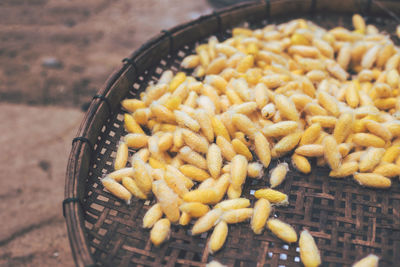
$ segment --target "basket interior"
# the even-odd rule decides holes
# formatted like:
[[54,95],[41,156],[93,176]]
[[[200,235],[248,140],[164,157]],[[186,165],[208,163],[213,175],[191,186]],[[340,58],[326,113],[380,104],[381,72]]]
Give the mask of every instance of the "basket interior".
[[[123,126],[123,113],[121,109],[105,122],[95,146],[86,181],[84,196],[82,204],[85,232],[91,254],[96,263],[107,266],[117,265],[164,266],[202,266],[213,259],[229,266],[299,266],[300,260],[297,244],[288,245],[278,239],[267,230],[261,235],[253,234],[248,222],[230,226],[227,240],[223,248],[213,256],[205,248],[211,233],[205,233],[199,236],[191,236],[189,231],[192,227],[172,226],[171,239],[159,247],[154,247],[149,240],[149,231],[141,228],[143,215],[154,203],[153,199],[146,201],[134,199],[129,206],[103,190],[99,178],[113,170],[112,164],[115,157],[118,141],[127,133]],[[313,235],[321,252],[324,266],[338,266],[349,265],[371,252],[381,257],[380,266],[394,266],[400,259],[400,186],[397,178],[389,190],[375,190],[363,188],[351,179],[333,179],[328,177],[328,168],[313,167],[312,174],[306,175],[296,172],[291,166],[286,181],[277,189],[289,195],[289,207],[275,207],[271,214],[292,225],[298,233],[304,228],[308,229]],[[145,89],[149,81],[157,81],[163,71],[169,69],[180,71],[180,62],[186,55],[194,53],[195,43],[191,43],[165,58],[136,78],[127,96],[131,98],[138,97],[139,93]],[[331,13],[312,16],[300,16],[326,28],[341,26],[351,28],[351,14],[338,14]],[[369,17],[366,21],[390,33],[394,33],[397,23],[392,19],[380,17]],[[253,190],[267,186],[267,180],[247,180],[242,194],[254,203]],[[280,23],[297,17],[292,16],[249,24],[253,28],[273,23]],[[217,35],[220,41],[226,39],[230,34],[229,30]],[[277,160],[272,162],[266,173],[277,164]],[[279,160],[290,163],[290,156]],[[135,152],[131,149],[130,156]],[[398,43],[398,39],[391,37]],[[205,42],[207,38],[198,42]]]

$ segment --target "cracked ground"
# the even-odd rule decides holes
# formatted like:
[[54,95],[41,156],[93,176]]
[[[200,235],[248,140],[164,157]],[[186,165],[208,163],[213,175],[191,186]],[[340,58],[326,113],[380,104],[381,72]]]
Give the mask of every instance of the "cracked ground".
[[74,266],[69,244],[65,223],[62,214],[61,203],[64,196],[64,186],[65,172],[72,139],[75,135],[84,115],[83,109],[113,70],[120,66],[120,61],[151,37],[165,29],[213,11],[206,1],[162,0],[109,0],[1,0],[0,5],[0,120],[2,133],[0,137],[0,212],[1,216],[0,233],[0,266]]

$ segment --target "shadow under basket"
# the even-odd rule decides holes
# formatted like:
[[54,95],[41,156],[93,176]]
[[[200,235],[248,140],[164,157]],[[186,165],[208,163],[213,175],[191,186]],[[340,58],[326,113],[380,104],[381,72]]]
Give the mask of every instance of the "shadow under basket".
[[[123,61],[122,67],[113,73],[102,88],[94,98],[74,140],[68,164],[63,209],[74,259],[77,266],[202,266],[214,259],[228,266],[301,266],[297,244],[287,245],[275,237],[267,230],[261,235],[254,235],[247,222],[229,226],[228,237],[224,247],[214,255],[209,254],[206,245],[211,233],[205,233],[199,236],[190,236],[190,227],[172,226],[171,239],[158,247],[153,246],[149,240],[149,231],[141,227],[143,215],[155,201],[151,198],[147,201],[134,199],[129,206],[103,190],[99,177],[114,170],[112,165],[120,138],[126,134],[123,124],[123,112],[120,105],[121,99],[138,97],[150,81],[157,81],[163,71],[169,69],[179,72],[181,59],[194,52],[195,45],[206,41],[209,36],[215,35],[221,41],[229,37],[232,27],[247,23],[252,28],[262,27],[268,24],[284,22],[296,18],[308,19],[328,29],[337,26],[351,27],[351,18],[354,13],[361,13],[368,23],[376,25],[379,29],[387,32],[398,45],[399,41],[394,35],[396,27],[400,22],[394,14],[400,14],[400,2],[392,1],[350,0],[344,1],[322,0],[273,0],[258,2],[249,2],[231,7],[160,33]],[[394,266],[400,262],[400,187],[398,179],[394,179],[392,187],[387,190],[374,190],[361,187],[351,179],[332,179],[328,177],[329,169],[316,167],[314,162],[313,172],[306,176],[291,169],[284,183],[279,189],[289,196],[290,206],[274,208],[273,214],[293,226],[299,233],[304,227],[313,234],[320,250],[324,266],[348,266],[371,252],[380,256],[380,266]],[[248,180],[242,193],[254,203],[251,191],[266,186],[258,182]],[[278,163],[273,161],[269,170]],[[279,161],[288,161],[287,157]]]

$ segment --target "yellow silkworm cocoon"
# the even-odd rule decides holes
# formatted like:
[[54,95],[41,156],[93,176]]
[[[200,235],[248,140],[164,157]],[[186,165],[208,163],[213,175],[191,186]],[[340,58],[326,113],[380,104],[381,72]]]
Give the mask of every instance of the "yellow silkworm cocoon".
[[143,218],[143,228],[152,228],[155,223],[162,217],[163,213],[161,207],[159,203],[156,203],[146,212]]
[[172,79],[169,84],[168,92],[174,92],[178,87],[180,85],[184,82],[186,78],[186,74],[183,72],[178,72]]
[[280,220],[276,219],[270,219],[266,222],[268,227],[271,231],[273,233],[279,238],[284,241],[288,243],[293,243],[297,241],[297,234],[293,227],[286,223],[285,223]]
[[385,145],[385,141],[381,138],[375,135],[367,133],[356,133],[355,135],[354,133],[352,140],[356,145],[366,147],[371,147],[369,146],[376,147],[384,147]]
[[157,199],[164,214],[165,214],[169,221],[173,223],[175,223],[179,221],[180,216],[178,200],[178,197],[173,191],[167,184],[164,180],[159,180],[152,183],[152,190]]
[[156,246],[158,246],[165,241],[169,239],[169,237],[171,229],[170,230],[171,225],[170,221],[168,219],[164,218],[157,221],[154,225],[150,233],[150,239],[152,243]]
[[[172,95],[173,96],[169,97],[163,105],[172,111],[178,108],[182,101],[182,99],[181,97]],[[177,89],[174,93],[178,92],[179,89]],[[186,88],[184,87],[178,87],[181,88]]]
[[206,138],[193,132],[189,130],[183,129],[182,131],[184,142],[192,149],[200,153],[207,153],[209,144]]
[[285,118],[289,120],[295,121],[299,121],[300,117],[299,113],[297,110],[295,105],[292,100],[285,96],[280,94],[276,94],[274,100],[274,104],[275,102],[276,107],[279,111],[282,118]]
[[204,82],[212,86],[218,90],[219,92],[224,93],[226,92],[227,82],[224,78],[218,75],[207,75],[205,78]]
[[166,133],[165,133],[159,138],[158,143],[158,147],[159,151],[166,151],[171,148],[171,147],[173,144],[173,134],[168,132]]
[[128,147],[126,143],[124,142],[120,142],[117,150],[116,157],[114,163],[114,169],[117,170],[124,168],[126,166],[128,159]]
[[[146,163],[149,159],[150,155],[150,153],[149,149],[145,148],[143,148],[141,149],[134,154],[131,158],[131,162],[132,162],[136,159],[140,159],[144,162]],[[128,176],[130,176],[129,174]]]
[[151,112],[149,108],[140,108],[142,109],[137,109],[132,115],[134,119],[138,124],[143,125],[147,125],[150,117],[151,117]]
[[206,159],[196,152],[191,149],[190,147],[186,146],[179,150],[179,155],[182,160],[190,164],[202,169],[207,170],[207,164]]
[[[321,70],[310,70],[306,75],[309,80],[313,82],[319,82],[326,78],[326,72],[325,72]],[[296,106],[297,108],[297,105]]]
[[119,198],[123,200],[128,204],[130,204],[130,201],[132,196],[131,194],[124,186],[117,182],[113,179],[109,177],[106,177],[101,180],[101,181],[105,189],[107,189],[110,193]]
[[247,146],[244,143],[237,139],[233,139],[232,142],[233,147],[236,153],[245,156],[249,162],[253,158],[251,153]]
[[321,258],[320,253],[314,239],[310,233],[306,230],[303,230],[300,235],[299,241],[300,255],[301,260],[305,267],[316,267],[320,265],[321,265]]
[[230,184],[228,189],[227,191],[227,195],[229,199],[234,199],[239,198],[242,194],[242,189],[241,187],[237,188],[236,188],[231,184]]
[[370,172],[381,162],[381,158],[382,158],[385,152],[385,148],[379,148],[369,147],[364,154],[360,159],[359,168],[361,173],[362,172]]
[[283,121],[281,122],[280,122],[265,126],[262,130],[262,132],[265,136],[270,137],[276,137],[285,136],[296,131],[299,126],[299,123],[294,121]]
[[231,141],[229,133],[227,129],[220,119],[216,117],[212,117],[211,120],[212,124],[212,128],[214,129],[215,136],[221,136],[223,137],[230,142]]
[[182,60],[181,67],[189,69],[197,67],[200,63],[200,57],[197,55],[190,55],[188,56],[187,56]]
[[377,108],[385,110],[389,110],[390,109],[395,108],[396,104],[396,98],[392,97],[388,98],[383,98],[374,100],[374,104]]
[[134,196],[140,199],[147,199],[147,198],[146,194],[144,194],[133,179],[134,178],[128,177],[123,177],[122,180],[122,185]]
[[312,116],[310,120],[311,123],[320,123],[320,125],[324,128],[334,128],[337,123],[337,118],[336,118],[332,116],[324,116],[318,115],[316,116]]
[[387,74],[387,76],[386,81],[388,85],[395,89],[396,88],[398,88],[400,80],[399,72],[395,69],[391,69]]
[[270,214],[271,208],[271,206],[268,200],[264,199],[259,199],[255,204],[253,214],[251,220],[251,227],[252,229],[255,234],[261,234],[265,226],[267,220]]
[[288,205],[288,196],[285,194],[276,190],[270,189],[271,188],[267,188],[265,189],[260,189],[256,191],[254,195],[257,199],[264,198],[268,200],[271,203],[279,205]]
[[175,116],[173,112],[166,107],[157,102],[155,102],[149,106],[152,114],[158,121],[162,122],[171,123],[175,123]]
[[183,197],[188,191],[188,190],[185,184],[184,180],[180,179],[179,177],[168,171],[166,171],[164,176],[164,180],[167,184],[178,196]]
[[290,39],[292,45],[310,45],[310,42],[304,35],[296,33],[292,35]]
[[199,123],[185,112],[177,110],[175,110],[174,113],[176,120],[177,123],[182,127],[186,127],[190,129],[195,132],[199,131],[200,127]]
[[261,114],[264,118],[269,119],[270,119],[274,116],[276,111],[275,106],[273,103],[270,103],[266,105],[261,109]]
[[208,243],[210,253],[212,254],[221,249],[225,242],[228,234],[228,226],[226,222],[224,221],[220,221],[215,227],[213,232],[210,238],[209,245]]
[[305,130],[299,143],[300,146],[308,144],[312,144],[319,136],[321,132],[321,125],[318,123],[316,123],[311,125]]
[[201,189],[212,188],[215,184],[215,179],[211,178],[207,178],[207,179],[200,183],[200,184],[197,189]]
[[251,139],[255,138],[254,137],[254,135],[257,130],[257,129],[255,125],[246,115],[240,114],[233,114],[232,117],[232,121],[235,127],[239,130],[244,133]]
[[189,189],[193,187],[194,185],[193,181],[189,178],[187,177],[178,170],[179,167],[176,167],[171,165],[167,165],[166,167],[166,171],[167,171],[178,178],[183,181],[186,187],[187,188]]
[[277,143],[275,145],[273,149],[278,156],[281,156],[289,152],[295,148],[299,142],[302,136],[302,132],[297,132],[288,135],[284,137]]
[[[383,157],[382,158],[382,162],[392,163],[399,157],[400,153],[400,145],[394,145],[390,147],[386,150],[386,151]],[[110,175],[109,175],[110,177],[112,176]]]
[[227,89],[225,93],[229,100],[232,104],[242,104],[243,102],[243,101],[237,93],[232,89]]
[[299,171],[306,174],[311,172],[311,166],[308,160],[303,156],[302,156],[295,153],[292,156],[292,165]]
[[387,127],[393,136],[394,137],[400,137],[400,120],[394,120],[392,121],[391,121],[384,123],[385,127]]
[[345,70],[347,69],[351,59],[351,45],[348,43],[344,43],[340,49],[338,53],[337,60],[338,64]]
[[134,179],[137,185],[141,190],[143,193],[148,194],[150,191],[152,187],[152,177],[151,177],[145,164],[141,159],[135,159],[132,163],[133,167],[135,171]]
[[308,157],[319,157],[324,155],[324,146],[319,144],[307,144],[305,145],[299,146],[295,151],[297,154]]
[[209,148],[208,148],[206,160],[207,160],[207,166],[210,173],[212,177],[216,179],[220,174],[222,166],[223,161],[222,157],[222,153],[220,148],[219,146],[215,144],[211,144]]
[[192,165],[183,165],[179,167],[179,169],[182,173],[183,174],[193,180],[200,182],[204,181],[210,177],[210,174],[209,174],[205,171],[204,170]]
[[339,178],[341,178],[349,176],[357,172],[359,168],[359,166],[358,162],[354,161],[350,161],[346,162],[343,162],[336,170],[332,170],[329,174],[330,177]]
[[250,202],[248,199],[244,198],[237,198],[233,199],[225,200],[217,204],[214,208],[216,209],[220,209],[224,211],[228,211],[229,210],[246,208],[250,206]]
[[349,152],[354,148],[354,144],[352,143],[341,143],[343,144],[339,144],[338,147],[340,153],[342,157],[342,158],[348,155]]
[[373,120],[365,120],[365,125],[369,132],[385,140],[386,141],[390,141],[392,138],[392,134],[386,126],[385,128],[385,125],[380,123]]
[[191,217],[186,213],[184,212],[183,211],[179,220],[179,225],[185,226],[189,224],[191,220]]
[[217,144],[221,151],[222,156],[229,161],[231,161],[236,154],[232,144],[226,139],[222,136],[217,136],[216,140],[216,144]]
[[234,188],[241,188],[241,187],[244,183],[247,176],[247,168],[248,162],[246,158],[242,155],[237,155],[232,159],[231,166],[231,184],[232,184]]
[[133,177],[134,175],[134,169],[131,167],[126,167],[118,170],[114,171],[107,175],[109,177],[113,179],[117,182],[121,182],[124,176],[125,177]]
[[144,134],[144,132],[142,128],[140,126],[136,121],[132,115],[125,113],[124,116],[124,125],[126,130],[131,133],[137,133]]
[[366,151],[358,151],[351,153],[345,157],[344,162],[356,161],[357,162],[359,161],[361,157],[365,152]]
[[230,164],[229,163],[225,165],[224,165],[221,170],[223,174],[228,173],[230,173]]
[[210,62],[206,69],[206,74],[218,74],[225,68],[227,64],[227,60],[226,56],[223,55],[216,58]]
[[257,105],[256,102],[244,102],[244,103],[236,105],[235,105],[231,108],[232,112],[237,113],[243,114],[245,115],[249,115],[253,113],[257,109]]
[[263,165],[257,162],[253,162],[248,164],[247,172],[247,176],[253,178],[261,178],[263,174]]
[[331,114],[336,117],[340,114],[340,112],[337,100],[332,96],[329,94],[325,92],[321,91],[318,95],[318,101],[324,109],[328,111]]
[[210,142],[212,142],[214,139],[214,133],[213,129],[212,122],[206,111],[202,109],[198,109],[197,111],[196,109],[195,117],[199,124],[202,132],[208,140]]
[[137,99],[123,99],[125,100],[121,101],[121,106],[126,110],[130,112],[134,112],[138,109],[146,108],[146,104],[142,101]]
[[334,170],[338,168],[340,166],[342,158],[336,141],[334,137],[332,135],[328,135],[323,139],[324,157],[331,169]]
[[236,69],[238,72],[242,73],[246,72],[249,68],[253,67],[254,63],[254,57],[252,55],[248,55],[244,57],[238,62]]
[[267,105],[267,104],[269,100],[267,93],[267,87],[262,83],[258,83],[254,88],[254,96],[257,105],[260,110]]
[[378,267],[379,257],[373,254],[369,254],[369,255],[363,258],[352,265],[352,267]]
[[391,185],[391,181],[389,178],[385,177],[382,175],[374,173],[355,173],[353,176],[356,181],[361,185],[367,187],[376,188],[380,188],[384,189],[385,188],[389,188]]
[[198,202],[188,202],[190,203],[185,203],[180,206],[180,210],[183,212],[184,212],[190,216],[191,217],[196,218],[204,216],[210,210],[208,206]]
[[350,113],[343,113],[339,118],[336,124],[333,132],[333,136],[338,144],[343,142],[351,132],[352,130],[353,119],[353,115]]
[[215,203],[218,197],[218,192],[213,188],[204,188],[202,189],[196,189],[188,192],[183,196],[183,200],[187,202],[199,202],[205,204],[210,204]]
[[311,46],[299,45],[292,45],[291,47],[290,45],[288,52],[291,54],[297,54],[304,57],[317,57],[319,54],[319,50],[316,48]]
[[199,218],[193,226],[191,233],[192,235],[196,235],[207,231],[211,229],[214,225],[218,223],[220,218],[223,212],[219,209],[213,209],[203,216]]
[[258,132],[255,135],[254,141],[255,151],[258,158],[264,166],[266,169],[269,165],[271,160],[271,152],[269,147],[269,143],[268,141],[262,133]]
[[165,170],[166,168],[165,164],[162,162],[154,158],[150,157],[149,160],[149,165],[154,169],[161,169]]
[[392,163],[387,163],[385,164],[379,165],[378,168],[377,166],[373,172],[374,173],[379,174],[389,178],[394,178],[392,177],[400,176],[400,166]]
[[381,46],[379,45],[374,45],[366,52],[362,58],[361,63],[362,68],[365,69],[369,69],[372,67],[376,60],[378,56],[379,51],[381,48]]
[[230,184],[230,181],[231,179],[229,174],[224,174],[220,176],[220,177],[216,182],[213,188],[216,191],[217,195],[216,200],[211,204],[216,204],[222,200],[222,199],[225,195]]
[[[380,98],[384,98],[391,97],[392,95],[392,89],[388,84],[380,82],[376,82],[373,86],[373,89],[372,89],[376,95],[374,96]],[[383,107],[381,108],[385,108],[385,109],[387,108]],[[380,107],[378,106],[377,106],[378,108]],[[374,98],[373,96],[372,98]]]
[[355,29],[356,30],[363,34],[365,33],[366,29],[366,24],[363,18],[363,17],[358,14],[354,14],[352,18],[352,22]]
[[[149,88],[146,91],[146,95],[143,99],[144,101],[147,106],[151,104],[154,101],[161,98],[166,92],[167,88],[167,85],[165,84],[157,84],[156,86]],[[161,79],[160,80],[161,82]]]
[[324,116],[328,115],[328,114],[327,110],[326,110],[318,104],[316,103],[307,103],[304,108],[304,112],[308,115],[314,116],[321,115],[319,116]]
[[270,187],[273,188],[274,188],[280,185],[284,180],[289,169],[288,164],[284,162],[279,164],[271,171],[270,176]]
[[239,223],[244,221],[252,217],[253,213],[253,209],[251,208],[242,208],[240,209],[235,209],[227,211],[224,212],[221,217],[222,220],[229,224]]

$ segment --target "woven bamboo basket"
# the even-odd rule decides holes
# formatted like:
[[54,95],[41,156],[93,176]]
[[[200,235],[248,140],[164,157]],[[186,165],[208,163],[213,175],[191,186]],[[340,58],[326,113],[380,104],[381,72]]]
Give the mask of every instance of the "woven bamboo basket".
[[[173,226],[170,240],[157,248],[151,245],[148,231],[141,228],[143,216],[155,200],[144,201],[135,199],[131,205],[126,205],[104,190],[98,178],[111,171],[118,140],[126,134],[123,124],[123,113],[119,102],[126,97],[137,97],[146,87],[149,81],[156,81],[165,69],[179,70],[181,59],[194,51],[196,43],[205,42],[209,36],[215,35],[221,40],[228,37],[232,27],[246,22],[254,28],[273,23],[278,23],[297,18],[309,19],[326,28],[338,26],[351,27],[351,15],[359,12],[371,23],[391,34],[397,45],[399,40],[394,36],[395,28],[400,22],[396,15],[400,13],[400,2],[393,1],[349,0],[344,1],[324,0],[272,0],[240,4],[163,32],[145,44],[124,61],[122,67],[113,73],[102,88],[94,98],[73,142],[66,175],[65,196],[63,210],[67,225],[69,238],[76,266],[202,266],[214,259],[229,266],[300,266],[300,260],[297,245],[286,245],[267,231],[260,235],[254,235],[248,224],[230,225],[228,239],[222,250],[211,256],[205,248],[209,233],[194,237],[189,234],[190,227]],[[324,266],[348,266],[371,252],[381,256],[380,266],[395,266],[400,264],[400,185],[397,180],[389,190],[373,190],[360,187],[351,179],[336,180],[328,178],[328,169],[314,167],[311,175],[303,175],[294,171],[290,171],[282,189],[289,197],[290,206],[283,208],[275,208],[274,213],[300,231],[305,228],[312,232],[320,249]],[[247,183],[243,191],[245,196],[254,199],[249,190],[259,189],[262,185]]]

